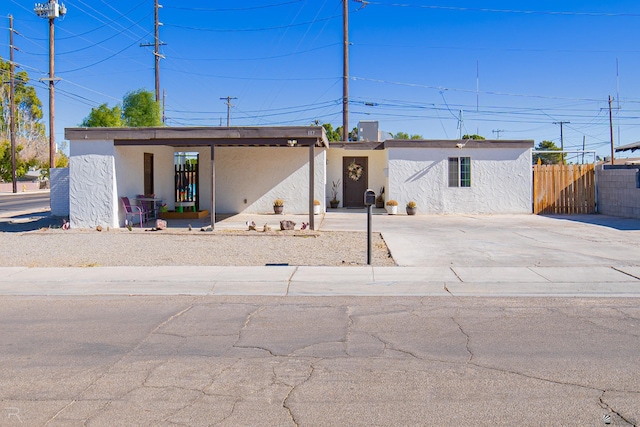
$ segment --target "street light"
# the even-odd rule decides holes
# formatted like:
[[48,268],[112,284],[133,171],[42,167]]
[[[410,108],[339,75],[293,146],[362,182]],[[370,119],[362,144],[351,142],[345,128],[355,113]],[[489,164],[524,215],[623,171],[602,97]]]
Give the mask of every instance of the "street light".
[[34,7],[34,11],[38,17],[48,19],[49,21],[49,79],[39,79],[42,81],[47,80],[49,84],[49,137],[50,159],[49,164],[50,168],[55,168],[55,157],[56,149],[54,129],[54,84],[56,79],[54,72],[54,20],[66,14],[67,10],[64,4],[58,4],[58,0],[51,0],[47,3],[36,3]]

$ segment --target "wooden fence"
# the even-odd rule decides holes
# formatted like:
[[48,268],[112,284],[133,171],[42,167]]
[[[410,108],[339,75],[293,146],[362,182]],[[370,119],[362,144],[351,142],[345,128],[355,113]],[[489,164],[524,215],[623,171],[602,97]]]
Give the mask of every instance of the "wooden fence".
[[595,213],[596,207],[595,182],[595,171],[593,163],[584,165],[533,165],[533,210],[535,214],[580,214]]

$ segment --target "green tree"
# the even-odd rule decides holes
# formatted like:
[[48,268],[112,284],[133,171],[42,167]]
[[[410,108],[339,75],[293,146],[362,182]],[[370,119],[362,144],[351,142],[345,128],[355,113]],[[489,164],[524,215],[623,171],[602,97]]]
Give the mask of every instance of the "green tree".
[[123,125],[122,118],[122,110],[119,105],[117,105],[110,109],[106,103],[105,103],[96,108],[92,108],[90,114],[85,118],[81,124],[82,127],[120,127]]
[[[11,182],[12,178],[11,143],[4,141],[0,143],[0,180],[7,182]],[[16,158],[16,175],[18,178],[23,176],[28,170],[28,165],[26,161],[22,159],[17,155]],[[22,150],[22,146],[16,146],[16,153],[18,154]]]
[[[29,84],[30,79],[26,71],[17,71],[14,76],[15,102],[16,110],[15,114],[16,144],[22,147],[20,155],[24,160],[34,158],[40,161],[48,160],[49,152],[47,139],[45,135],[45,128],[41,120],[43,116],[41,103],[36,94],[35,88]],[[10,141],[10,63],[0,58],[0,142]]]
[[129,127],[152,127],[161,126],[161,116],[159,103],[155,101],[153,93],[143,89],[138,90],[127,93],[123,99],[122,107],[124,123]]
[[393,135],[394,140],[395,139],[404,140],[419,140],[423,139],[423,136],[418,134],[410,135],[408,133],[404,132],[399,132]]
[[[551,153],[542,153],[536,154],[534,151],[533,158],[533,164],[537,164],[539,159],[542,164],[548,165],[555,164],[562,164],[566,154],[558,153],[559,154]],[[561,151],[561,148],[556,146],[554,142],[545,140],[539,143],[535,148],[535,150],[540,151]]]
[[339,131],[333,129],[333,126],[329,123],[325,123],[321,125],[324,127],[327,137],[328,141],[333,142],[342,140],[341,139],[341,132],[337,132]]
[[480,135],[474,134],[466,134],[461,138],[464,140],[486,140],[486,138]]

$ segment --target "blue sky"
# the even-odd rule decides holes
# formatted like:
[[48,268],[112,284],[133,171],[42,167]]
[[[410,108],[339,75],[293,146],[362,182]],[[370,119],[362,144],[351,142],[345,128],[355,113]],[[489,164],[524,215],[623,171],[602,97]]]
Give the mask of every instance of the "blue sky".
[[[478,133],[488,138],[550,140],[560,145],[560,127],[553,122],[564,121],[565,149],[582,149],[582,144],[604,156],[610,152],[607,96],[612,95],[616,146],[640,140],[640,86],[635,82],[640,59],[637,27],[640,20],[640,1],[506,1],[381,0],[368,2],[350,1],[350,128],[360,120],[378,120],[383,131],[419,134],[428,139],[457,138],[462,124],[462,133]],[[162,49],[160,84],[166,95],[166,124],[173,126],[218,126],[226,123],[226,106],[220,97],[236,97],[231,113],[231,125],[307,125],[316,120],[336,126],[342,125],[342,3],[338,0],[246,0],[242,2],[162,0],[160,12]],[[151,48],[139,46],[153,41],[153,0],[67,0],[67,15],[56,21],[56,76],[62,80],[56,85],[56,140],[62,142],[64,128],[78,126],[91,109],[103,103],[115,106],[129,90],[154,89],[154,61]],[[16,62],[29,73],[38,91],[48,123],[46,84],[37,80],[48,76],[48,23],[33,13],[34,2],[2,0],[4,22],[0,22],[0,57],[9,57],[8,15],[14,15],[16,55]]]

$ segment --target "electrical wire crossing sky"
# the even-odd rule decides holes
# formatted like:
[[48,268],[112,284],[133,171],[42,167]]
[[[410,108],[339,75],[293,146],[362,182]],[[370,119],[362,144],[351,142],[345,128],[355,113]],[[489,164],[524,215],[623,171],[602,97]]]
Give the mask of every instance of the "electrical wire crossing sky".
[[[635,70],[640,69],[640,46],[637,28],[640,23],[640,2],[627,0],[597,1],[538,0],[506,1],[439,1],[411,0],[407,2],[349,0],[349,124],[353,129],[362,120],[378,120],[380,129],[391,133],[403,132],[429,139],[456,139],[462,134],[478,134],[487,138],[549,140],[560,146],[560,122],[564,122],[563,137],[566,150],[595,150],[602,158],[610,152],[609,99],[611,95],[615,146],[640,141],[640,91]],[[338,0],[248,0],[243,2],[163,0],[159,12],[160,87],[166,126],[226,126],[228,113],[231,126],[309,125],[315,122],[342,125],[342,2]],[[129,92],[143,88],[155,92],[154,0],[106,1],[66,0],[66,14],[55,21],[56,124],[56,141],[63,141],[65,127],[77,127],[93,108],[105,103],[113,107]],[[35,2],[4,0],[0,28],[0,57],[9,59],[9,14],[14,18],[17,69],[27,71],[43,105],[44,118],[48,113],[48,71],[48,25],[33,12]]]

